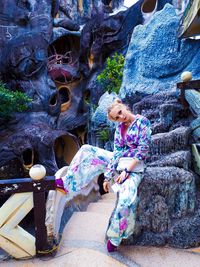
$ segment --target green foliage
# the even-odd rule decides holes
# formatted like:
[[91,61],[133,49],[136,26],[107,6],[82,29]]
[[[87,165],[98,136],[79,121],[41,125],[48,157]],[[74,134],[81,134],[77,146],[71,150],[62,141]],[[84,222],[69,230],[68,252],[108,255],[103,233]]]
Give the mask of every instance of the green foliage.
[[17,91],[12,91],[8,90],[2,82],[0,82],[0,117],[3,118],[7,118],[11,117],[11,114],[15,112],[22,112],[28,109],[27,103],[31,102],[31,99],[26,96],[23,92]]
[[98,138],[102,141],[107,142],[109,139],[109,128],[106,128],[100,131],[98,131],[97,136],[98,134]]
[[112,56],[112,58],[109,57],[106,62],[106,67],[97,77],[98,82],[104,87],[105,91],[108,91],[109,93],[114,92],[118,94],[121,86],[123,74],[124,66],[124,56],[120,54],[120,55],[116,53]]
[[91,105],[93,112],[95,112],[98,106],[97,104],[91,104]]

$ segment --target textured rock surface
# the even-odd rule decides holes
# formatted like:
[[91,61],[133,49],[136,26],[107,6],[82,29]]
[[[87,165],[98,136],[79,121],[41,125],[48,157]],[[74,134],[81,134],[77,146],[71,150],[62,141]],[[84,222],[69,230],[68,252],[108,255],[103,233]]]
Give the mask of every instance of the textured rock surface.
[[199,116],[200,116],[200,92],[195,90],[186,90],[185,95],[185,97],[190,106],[195,113]]
[[107,117],[107,109],[113,102],[117,97],[118,96],[114,93],[109,94],[108,92],[107,92],[103,94],[99,100],[99,105],[95,111],[92,117],[92,121],[94,125],[94,127],[99,127],[103,124],[110,123],[110,122]]
[[190,129],[189,127],[180,127],[172,131],[165,133],[159,133],[152,136],[152,141],[150,149],[151,154],[153,155],[157,154],[155,155],[169,154],[170,152],[174,152],[178,150],[183,150],[187,148],[189,139]]
[[199,142],[200,138],[200,116],[198,116],[198,118],[192,121],[190,127],[191,125],[192,133],[193,137],[196,142]]
[[135,103],[137,100],[137,95],[139,95],[157,93],[161,91],[167,91],[176,87],[176,82],[180,81],[180,76],[183,70],[191,70],[194,78],[200,76],[199,63],[200,54],[199,50],[200,44],[198,41],[189,40],[179,40],[177,37],[177,28],[179,23],[179,19],[176,14],[174,9],[171,5],[167,4],[164,9],[154,14],[154,16],[148,24],[144,25],[138,25],[134,30],[126,57],[125,64],[125,68],[123,82],[120,92],[122,98],[133,96],[135,97]]
[[186,90],[185,93],[185,98],[187,101],[190,107],[190,108],[196,116],[196,119],[192,121],[191,125],[190,125],[192,129],[192,135],[196,142],[199,142],[200,138],[200,92],[196,90]]
[[[140,208],[145,207],[144,203],[151,206],[151,204],[155,196],[158,195],[163,198],[165,203],[168,210],[168,218],[179,218],[188,214],[189,213],[194,211],[195,205],[196,190],[194,178],[193,174],[180,168],[174,167],[157,167],[153,168],[148,167],[145,173],[144,179],[140,186],[140,190],[139,197],[141,198],[141,202],[139,205]],[[152,230],[157,232],[162,231],[158,228],[156,229],[152,224],[153,228]],[[146,198],[143,203],[144,195],[146,195]],[[154,216],[151,216],[154,222],[155,222]],[[144,220],[142,220],[142,224],[146,224]],[[142,212],[146,213],[145,208]],[[146,191],[148,187],[148,192]]]
[[167,245],[178,247],[184,247],[199,246],[200,239],[196,233],[196,229],[200,226],[198,205],[197,204],[197,191],[195,177],[191,169],[191,155],[190,148],[191,130],[189,125],[193,117],[181,107],[177,100],[176,94],[172,93],[161,93],[146,97],[133,106],[134,110],[146,116],[151,120],[153,131],[151,149],[151,155],[148,161],[148,167],[139,189],[138,221],[135,235],[128,242],[133,244],[150,245]]
[[73,21],[80,23],[84,23],[84,22],[89,20],[97,11],[104,10],[110,10],[118,7],[123,4],[123,0],[104,1],[94,0],[78,0],[80,1],[72,0],[61,0],[59,5],[59,9],[58,11],[61,17],[66,17]]
[[159,156],[161,155],[155,155],[151,156],[150,161],[150,163],[148,163],[148,166],[157,166],[161,167],[168,166],[174,166],[182,168],[186,170],[189,170],[191,166],[191,152],[182,150],[183,151],[179,151],[172,153],[169,154],[171,155],[165,155]]
[[[197,208],[195,179],[192,173],[176,167],[158,167],[154,168],[147,168],[144,178],[140,185],[138,197],[139,197],[137,224],[135,235],[126,242],[143,245],[164,245],[168,244],[177,247],[182,247],[198,246],[200,242],[200,237],[198,236],[196,231],[200,224],[200,220],[198,219],[199,211]],[[191,240],[195,235],[195,239]]]
[[[107,117],[107,109],[111,104],[117,97],[118,96],[114,93],[110,94],[107,92],[103,94],[99,100],[99,105],[93,113],[89,127],[89,132],[88,137],[89,143],[95,146],[98,146],[103,148],[106,142],[110,142],[108,143],[106,149],[110,150],[112,149],[112,145],[110,141],[108,141],[113,139],[113,135],[114,129],[115,124],[109,121]],[[104,140],[104,141],[99,138],[99,133],[100,133],[107,128],[109,132],[108,140]]]

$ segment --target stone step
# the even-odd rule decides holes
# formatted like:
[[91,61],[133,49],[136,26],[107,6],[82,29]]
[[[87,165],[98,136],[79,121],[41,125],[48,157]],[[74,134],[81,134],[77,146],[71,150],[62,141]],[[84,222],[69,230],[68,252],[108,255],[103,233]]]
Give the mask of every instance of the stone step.
[[116,199],[116,194],[114,193],[108,193],[103,195],[102,194],[101,199]]
[[110,204],[114,203],[115,205],[116,200],[109,199],[111,200],[107,199],[102,199],[97,202],[99,203],[112,203]]
[[150,161],[150,163],[148,163],[148,166],[153,167],[167,167],[167,166],[183,168],[183,169],[187,170],[190,168],[191,162],[191,152],[188,150],[183,151],[183,150],[181,151],[177,151],[173,153],[170,153],[166,155],[155,155],[151,156]]
[[188,252],[196,253],[200,255],[200,247],[195,247],[197,248],[186,249],[187,253]]
[[183,150],[187,150],[188,148],[188,142],[190,135],[190,128],[188,127],[183,127],[183,126],[166,133],[160,133],[152,135],[152,140],[150,148],[150,151],[151,155],[161,155],[171,153],[177,151]]
[[149,266],[158,267],[164,267],[168,266],[173,267],[180,267],[178,266],[185,267],[199,267],[200,265],[200,259],[198,254],[186,252],[188,250],[163,247],[152,247],[130,246],[122,246],[124,245],[120,246],[119,251],[123,256],[127,257],[135,262],[140,266],[145,267],[151,267]]
[[105,203],[101,202],[103,203],[91,203],[88,205],[87,212],[93,212],[103,214],[111,214],[115,206],[115,203],[109,202],[111,203]]
[[105,234],[110,216],[110,214],[103,214],[92,212],[74,212],[74,213],[65,227],[63,233],[63,242],[66,242],[72,240],[85,240],[90,241],[103,242],[104,244]]
[[[59,252],[55,257],[41,258],[37,258],[26,260],[22,260],[18,261],[14,260],[9,260],[9,262],[0,262],[0,267],[35,267],[52,267],[56,266],[61,267],[102,267],[126,267],[127,265],[112,257],[110,255],[96,249],[81,247],[62,247]],[[131,266],[134,267],[139,267],[133,263]]]

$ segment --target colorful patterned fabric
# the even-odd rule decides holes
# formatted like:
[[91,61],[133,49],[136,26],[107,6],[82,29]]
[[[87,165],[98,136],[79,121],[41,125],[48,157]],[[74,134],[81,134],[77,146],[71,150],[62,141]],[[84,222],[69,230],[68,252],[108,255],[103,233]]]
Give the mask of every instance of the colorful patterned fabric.
[[[140,160],[145,160],[148,155],[151,134],[150,123],[147,118],[137,114],[135,119],[128,129],[125,136],[123,136],[123,123],[120,123],[116,129],[114,143],[114,152],[107,151],[103,149],[89,145],[83,145],[73,159],[70,165],[66,176],[63,181],[65,189],[69,192],[77,192],[86,186],[97,176],[103,173],[110,179],[116,175],[116,168],[120,157],[131,157]],[[123,238],[129,237],[133,232],[135,223],[137,203],[137,197],[135,200],[134,198],[137,188],[141,181],[143,176],[143,173],[131,173],[128,179],[134,179],[134,186],[128,187],[127,198],[118,196],[117,204],[110,219],[109,226],[107,230],[106,237],[108,239],[116,246],[118,246]]]
[[135,119],[129,127],[126,134],[124,138],[123,137],[124,124],[120,123],[116,129],[115,133],[114,142],[114,151],[112,160],[110,162],[107,167],[106,171],[104,175],[109,178],[114,176],[115,175],[115,171],[120,157],[130,157],[135,158],[139,160],[144,160],[146,159],[148,155],[150,142],[151,138],[151,131],[150,124],[149,120],[145,117],[137,114],[135,117]]
[[68,169],[67,175],[64,179],[64,186],[66,190],[70,193],[71,192],[75,192],[79,191],[90,183],[94,178],[102,173],[104,173],[106,169],[106,167],[109,163],[113,155],[113,152],[107,151],[103,149],[89,145],[83,145],[76,154],[71,163]]
[[120,192],[118,195],[116,206],[111,216],[106,234],[106,240],[110,240],[113,245],[118,246],[119,246],[122,240],[122,239],[126,239],[131,235],[133,234],[135,225],[136,215],[137,204],[138,200],[137,198],[133,201],[135,193],[141,181],[143,176],[141,172],[141,174],[132,173],[129,177],[128,179],[133,179],[134,181],[135,186],[129,187],[126,195],[129,196],[125,199],[120,197]]

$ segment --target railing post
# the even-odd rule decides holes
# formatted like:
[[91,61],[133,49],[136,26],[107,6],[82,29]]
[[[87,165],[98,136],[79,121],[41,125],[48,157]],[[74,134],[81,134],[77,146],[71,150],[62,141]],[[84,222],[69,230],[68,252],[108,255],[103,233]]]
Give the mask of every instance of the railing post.
[[34,213],[35,232],[36,244],[36,254],[37,256],[41,256],[48,253],[47,250],[49,248],[47,240],[47,230],[45,224],[46,209],[45,200],[45,191],[41,192],[35,192],[33,193]]
[[195,90],[200,91],[200,80],[190,80],[192,81],[182,82],[177,83],[177,88],[181,90],[180,98],[181,102],[182,105],[186,108],[190,107],[189,106],[189,105],[185,98],[185,90],[189,90],[191,89]]
[[[29,178],[24,178],[5,180],[0,180],[0,196],[11,195],[17,193],[33,192],[34,216],[35,233],[35,237],[36,255],[41,256],[52,254],[52,248],[48,242],[47,231],[45,223],[46,211],[46,193],[50,190],[55,190],[55,177],[53,176],[51,177],[46,177],[41,180],[33,180]],[[7,239],[7,242],[11,242],[12,245],[12,240]],[[1,243],[0,246],[1,248]]]

